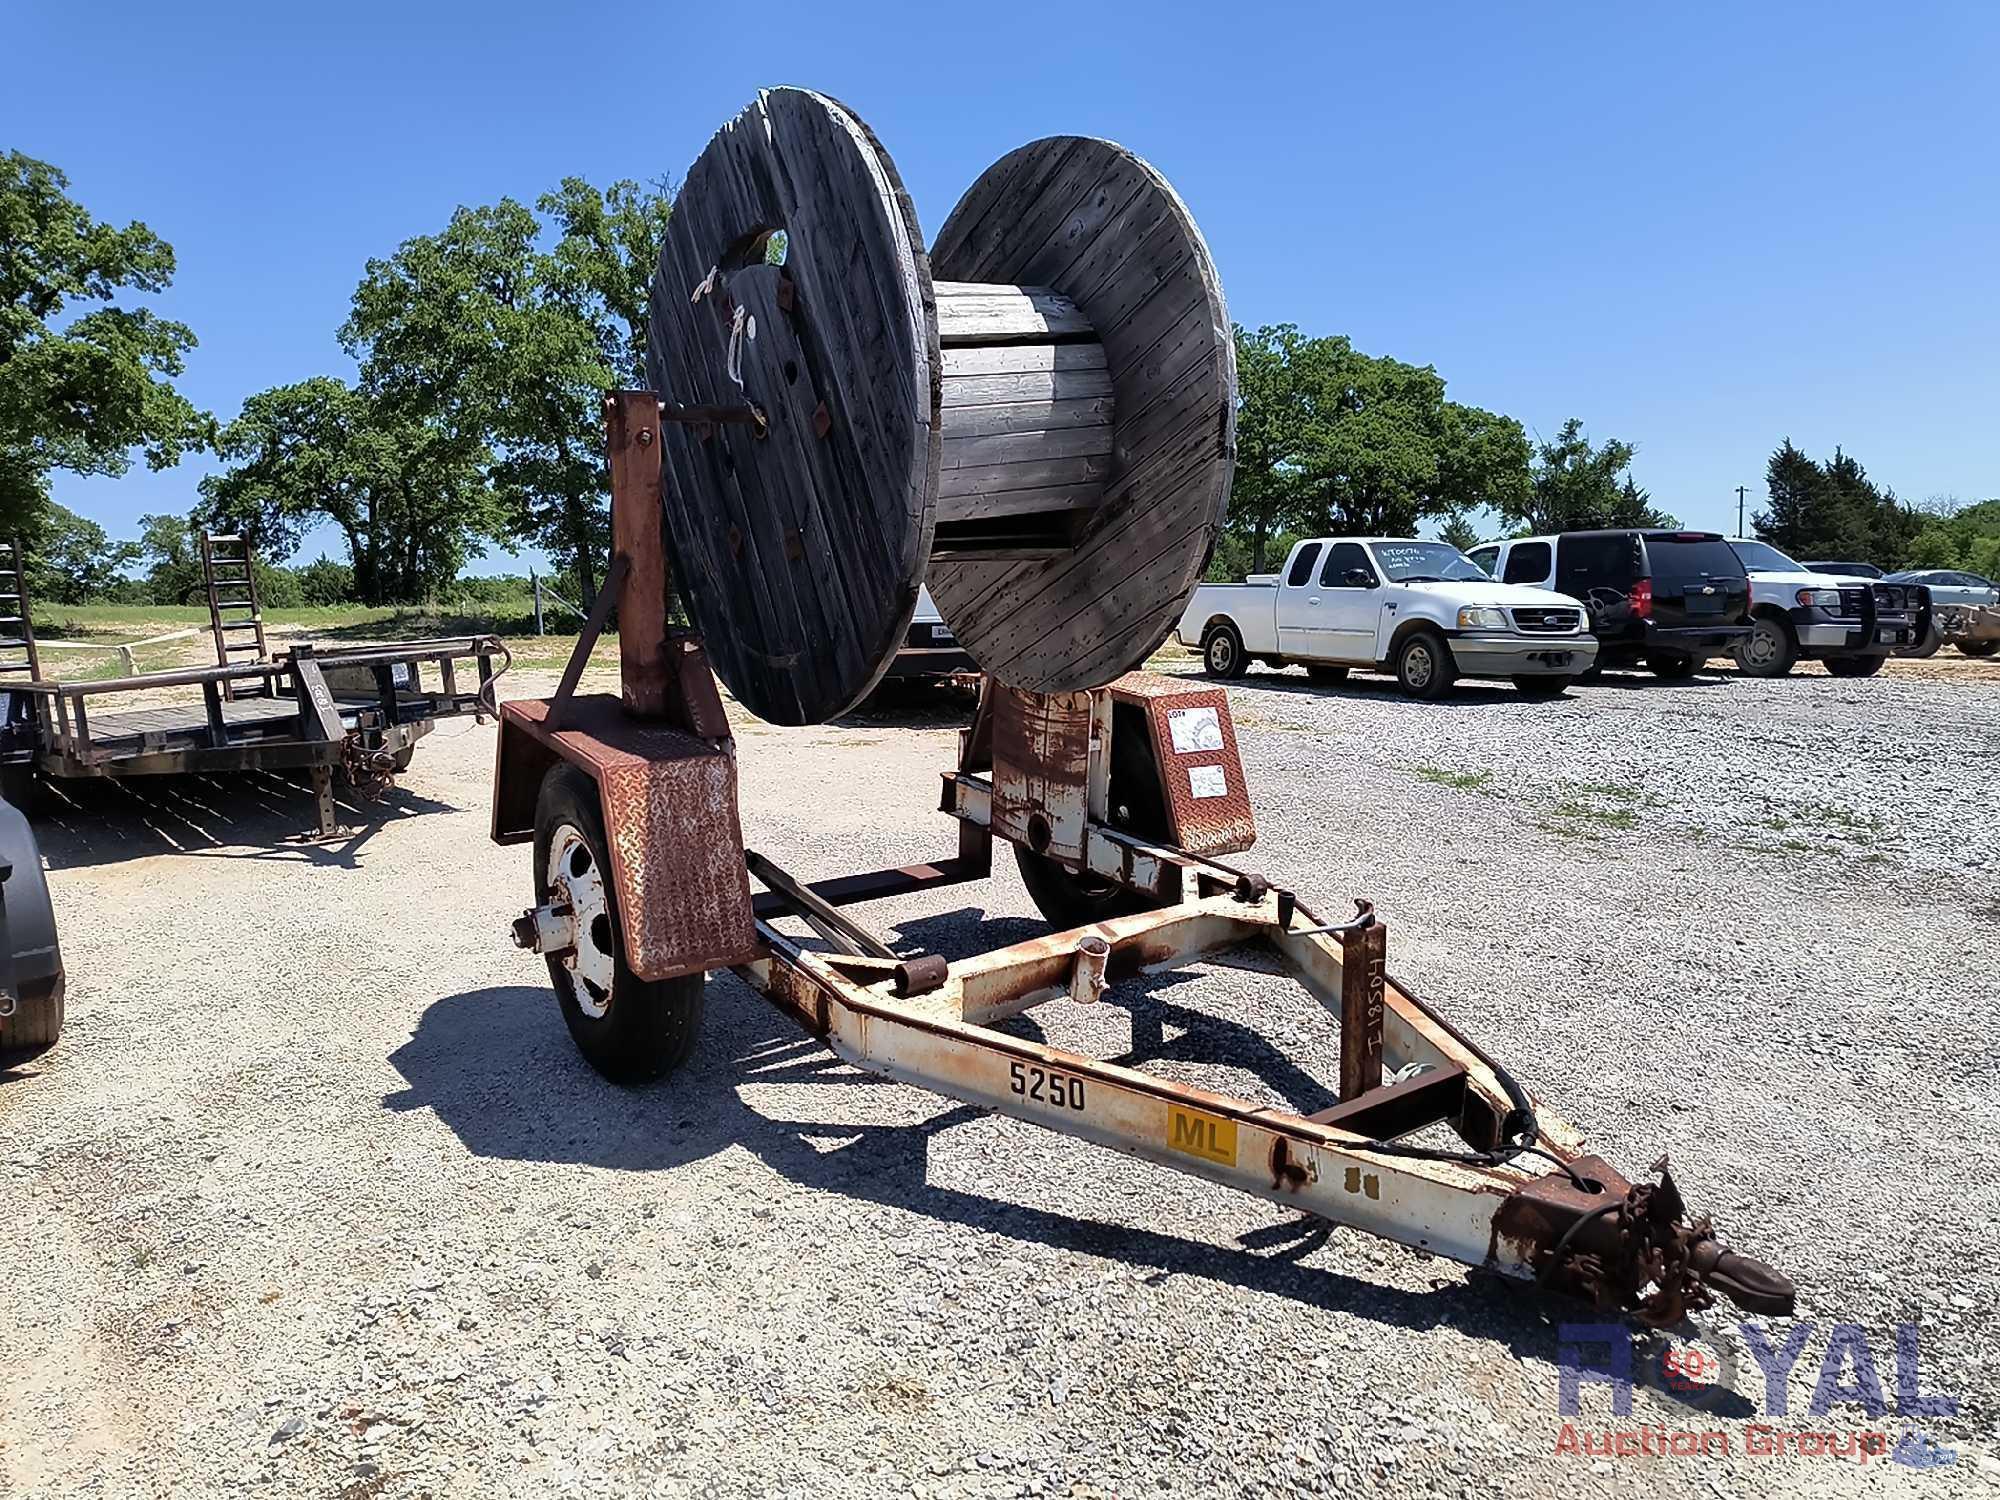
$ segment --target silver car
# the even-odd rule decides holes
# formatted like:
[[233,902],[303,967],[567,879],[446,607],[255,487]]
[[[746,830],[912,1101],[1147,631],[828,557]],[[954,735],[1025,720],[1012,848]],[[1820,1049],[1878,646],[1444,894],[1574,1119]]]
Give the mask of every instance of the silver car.
[[2000,588],[1990,579],[1966,571],[1935,570],[1911,570],[1891,574],[1886,581],[1898,584],[1921,584],[1930,588],[1933,605],[1958,605],[1971,606],[2000,604]]

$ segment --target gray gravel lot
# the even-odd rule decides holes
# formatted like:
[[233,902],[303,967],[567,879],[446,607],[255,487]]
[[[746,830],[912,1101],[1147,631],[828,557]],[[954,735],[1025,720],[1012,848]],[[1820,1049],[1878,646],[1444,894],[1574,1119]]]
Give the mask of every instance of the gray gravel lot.
[[[1809,1337],[1782,1427],[1922,1429],[1957,1453],[1945,1469],[1739,1451],[1765,1389],[1725,1308],[1702,1319],[1743,1400],[1711,1416],[1641,1390],[1628,1425],[1733,1431],[1731,1458],[1612,1460],[1558,1453],[1556,1318],[1579,1315],[1437,1261],[839,1066],[731,977],[714,980],[695,1062],[666,1086],[619,1092],[576,1059],[536,961],[508,946],[504,925],[529,899],[526,854],[486,842],[492,729],[442,726],[388,805],[357,811],[357,835],[328,847],[285,840],[308,816],[299,789],[265,782],[247,807],[191,782],[140,799],[105,788],[41,825],[70,973],[71,1026],[57,1052],[0,1080],[0,1495],[191,1495],[255,1488],[314,1495],[1496,1495],[1982,1493],[2000,1487],[2000,1082],[2000,682],[1979,677],[1613,679],[1549,704],[1471,685],[1445,705],[1410,704],[1375,677],[1336,690],[1255,671],[1232,694],[1262,837],[1243,862],[1331,908],[1350,893],[1382,904],[1397,969],[1629,1172],[1668,1152],[1691,1203],[1798,1280]],[[808,878],[947,852],[934,777],[953,752],[952,706],[904,705],[801,731],[738,721],[747,838]],[[1322,1013],[1252,966],[1154,978],[1122,1009],[1043,1018],[1050,1039],[1122,1053],[1136,1028],[1167,1037],[1171,1074],[1302,1103],[1334,1077]],[[1923,1392],[1957,1396],[1957,1416],[1872,1422],[1855,1406],[1804,1416],[1832,1323],[1862,1324],[1893,1399],[1894,1323],[1920,1325]],[[953,955],[1040,931],[1010,864],[988,885],[869,909],[878,931]],[[1614,1422],[1602,1388],[1589,1387],[1583,1426]]]

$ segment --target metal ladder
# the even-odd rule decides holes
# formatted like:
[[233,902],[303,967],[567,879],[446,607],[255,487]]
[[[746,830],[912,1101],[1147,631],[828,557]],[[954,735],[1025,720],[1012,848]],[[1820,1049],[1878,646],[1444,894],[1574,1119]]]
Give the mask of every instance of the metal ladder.
[[[270,660],[249,542],[241,536],[202,533],[202,561],[218,664],[224,667]],[[230,698],[237,696],[235,683],[222,683],[223,696]],[[267,681],[249,689],[253,693],[268,692]]]
[[7,689],[10,677],[37,681],[40,677],[38,651],[31,623],[28,594],[23,568],[21,543],[17,537],[0,541],[0,690]]

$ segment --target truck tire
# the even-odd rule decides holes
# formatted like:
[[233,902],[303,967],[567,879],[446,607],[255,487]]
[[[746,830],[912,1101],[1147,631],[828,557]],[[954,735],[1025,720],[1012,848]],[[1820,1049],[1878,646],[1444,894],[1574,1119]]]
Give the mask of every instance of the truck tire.
[[1338,684],[1346,681],[1350,670],[1347,666],[1319,663],[1313,663],[1307,665],[1307,672],[1310,679],[1315,682],[1325,684]]
[[1569,675],[1524,676],[1515,676],[1513,682],[1519,692],[1528,698],[1547,699],[1558,697],[1570,687],[1574,679]]
[[1647,657],[1647,666],[1655,675],[1663,680],[1686,680],[1694,675],[1698,665],[1696,658],[1689,654],[1678,652],[1664,652]]
[[1435,631],[1426,628],[1412,631],[1397,649],[1395,659],[1396,675],[1404,694],[1416,699],[1434,701],[1447,696],[1455,685],[1456,669],[1447,644]]
[[1823,664],[1829,675],[1838,678],[1861,678],[1872,677],[1882,670],[1886,657],[1881,655],[1862,656],[1839,656],[1827,658]]
[[572,959],[547,955],[547,963],[566,1026],[583,1057],[605,1078],[623,1085],[663,1078],[685,1061],[693,1048],[702,1012],[705,975],[697,973],[659,981],[641,980],[627,966],[615,890],[605,858],[608,847],[597,784],[575,766],[560,764],[547,773],[538,796],[534,842],[534,889],[537,906],[547,903],[558,879],[553,861],[560,859],[580,916],[577,955]]
[[1984,641],[1967,640],[1956,643],[1956,650],[1969,657],[1980,658],[1990,658],[2000,651],[2000,639],[1989,639]]
[[1208,676],[1222,679],[1240,678],[1247,669],[1248,661],[1240,634],[1232,623],[1225,621],[1210,628],[1203,639],[1202,648],[1204,668]]
[[1750,632],[1732,652],[1740,670],[1753,677],[1774,678],[1788,675],[1798,659],[1798,644],[1788,623],[1772,616],[1756,616],[1750,622]]

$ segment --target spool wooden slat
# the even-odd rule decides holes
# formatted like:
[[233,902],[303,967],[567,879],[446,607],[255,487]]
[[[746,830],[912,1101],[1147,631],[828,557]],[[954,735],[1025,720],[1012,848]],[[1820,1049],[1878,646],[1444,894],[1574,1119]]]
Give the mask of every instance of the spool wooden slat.
[[[1005,157],[975,183],[938,237],[934,282],[910,203],[886,153],[854,114],[823,95],[786,88],[766,92],[716,136],[686,175],[649,299],[648,378],[673,408],[736,410],[757,420],[662,424],[664,499],[676,578],[722,678],[745,707],[774,723],[818,722],[848,709],[880,678],[903,640],[926,567],[941,610],[980,665],[1014,687],[1046,693],[1097,687],[1137,664],[1167,632],[1199,575],[1222,517],[1233,441],[1234,366],[1228,319],[1207,251],[1180,201],[1147,163],[1109,143],[1080,137],[1044,140]],[[768,237],[783,229],[788,243],[783,267],[763,264]]]
[[[905,635],[930,550],[939,461],[939,352],[919,225],[891,160],[852,112],[815,92],[768,90],[715,136],[686,176],[664,242],[649,301],[648,378],[663,400],[682,406],[755,404],[766,416],[762,437],[753,424],[663,425],[662,464],[676,578],[705,634],[709,658],[733,694],[758,716],[785,725],[823,721],[851,707],[879,679]],[[786,232],[787,264],[763,265],[768,237]],[[741,383],[730,375],[732,342]]]
[[1223,519],[1234,447],[1234,353],[1228,314],[1207,246],[1173,189],[1145,161],[1106,141],[1067,137],[1034,142],[997,162],[967,192],[932,244],[931,267],[942,278],[1051,288],[1076,304],[1103,350],[1113,389],[1113,445],[1103,491],[1070,547],[1026,559],[938,557],[928,574],[932,595],[960,642],[991,674],[1016,687],[1049,693],[1097,687],[1141,663],[1167,635],[1199,579]]

